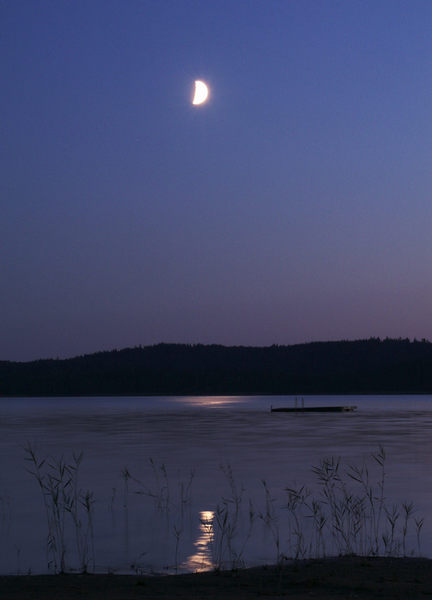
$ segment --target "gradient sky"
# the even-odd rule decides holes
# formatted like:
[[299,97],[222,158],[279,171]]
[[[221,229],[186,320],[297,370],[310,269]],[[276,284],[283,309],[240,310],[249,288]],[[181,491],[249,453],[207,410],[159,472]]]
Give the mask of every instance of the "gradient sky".
[[[432,339],[432,2],[428,0],[199,0],[0,0],[1,151],[0,170],[0,360],[17,360],[71,356],[100,350],[167,342],[263,345],[384,336]],[[194,80],[199,78],[211,85],[211,101],[199,108],[190,104]]]

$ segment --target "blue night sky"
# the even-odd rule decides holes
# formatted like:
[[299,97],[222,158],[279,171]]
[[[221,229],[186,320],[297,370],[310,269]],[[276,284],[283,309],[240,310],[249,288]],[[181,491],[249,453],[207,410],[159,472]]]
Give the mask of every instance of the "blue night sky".
[[[71,356],[101,350],[165,342],[265,345],[381,336],[432,339],[432,2],[428,0],[170,0],[0,0],[1,151],[0,172],[0,360],[17,360]],[[202,79],[210,85],[211,99],[203,106],[193,107],[191,100],[194,79]]]

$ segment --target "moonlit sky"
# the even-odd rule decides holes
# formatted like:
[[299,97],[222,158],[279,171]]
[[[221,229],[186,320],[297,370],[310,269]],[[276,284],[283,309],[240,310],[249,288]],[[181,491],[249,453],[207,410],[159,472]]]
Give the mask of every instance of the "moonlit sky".
[[[428,0],[229,0],[0,0],[1,149],[0,172],[0,360],[17,360],[71,356],[101,350],[165,342],[265,345],[381,336],[432,339],[432,2]],[[211,98],[198,108],[190,103],[196,78],[210,85]]]

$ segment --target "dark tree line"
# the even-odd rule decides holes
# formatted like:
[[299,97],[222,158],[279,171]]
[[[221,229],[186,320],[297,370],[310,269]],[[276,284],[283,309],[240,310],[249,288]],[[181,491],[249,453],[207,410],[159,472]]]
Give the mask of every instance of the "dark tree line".
[[164,344],[103,352],[62,360],[41,360],[29,362],[0,361],[0,396],[120,395],[195,394],[266,394],[432,393],[432,344],[425,340],[417,341],[372,338],[367,340],[311,343],[288,346],[252,347],[239,346]]

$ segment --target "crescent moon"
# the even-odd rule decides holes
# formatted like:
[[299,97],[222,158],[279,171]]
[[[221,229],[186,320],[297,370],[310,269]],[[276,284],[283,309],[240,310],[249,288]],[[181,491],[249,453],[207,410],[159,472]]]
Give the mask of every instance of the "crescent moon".
[[194,96],[192,101],[193,105],[199,105],[203,103],[207,100],[209,94],[209,90],[207,85],[203,81],[197,80],[195,82],[195,87]]

